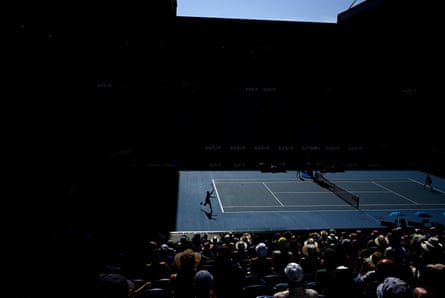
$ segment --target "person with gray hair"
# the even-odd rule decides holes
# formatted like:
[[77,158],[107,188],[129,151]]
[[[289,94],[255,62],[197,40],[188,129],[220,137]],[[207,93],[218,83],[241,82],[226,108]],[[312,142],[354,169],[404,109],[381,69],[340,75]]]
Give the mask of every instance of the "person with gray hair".
[[213,275],[207,270],[203,269],[202,269],[195,273],[194,280],[195,294],[195,298],[216,298],[214,291]]
[[314,289],[305,288],[304,283],[304,276],[303,269],[300,264],[294,262],[290,262],[285,266],[284,272],[288,280],[288,289],[282,291],[276,292],[273,296],[273,298],[317,298],[319,297],[318,292]]
[[414,297],[413,295],[413,291],[409,284],[403,280],[399,278],[395,277],[386,277],[384,281],[377,286],[376,293],[377,298],[410,298]]

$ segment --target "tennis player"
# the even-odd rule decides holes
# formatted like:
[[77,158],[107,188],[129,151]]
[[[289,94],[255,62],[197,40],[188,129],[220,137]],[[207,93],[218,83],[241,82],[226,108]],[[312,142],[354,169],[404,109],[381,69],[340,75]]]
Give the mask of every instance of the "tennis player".
[[211,198],[214,198],[215,196],[213,194],[215,190],[212,184],[212,190],[210,191],[206,191],[206,195],[204,201],[201,201],[200,204],[204,206],[209,205],[211,211],[213,210],[211,202]]
[[428,173],[425,179],[424,188],[424,189],[428,187],[432,192],[433,190],[432,183],[432,179],[430,175]]

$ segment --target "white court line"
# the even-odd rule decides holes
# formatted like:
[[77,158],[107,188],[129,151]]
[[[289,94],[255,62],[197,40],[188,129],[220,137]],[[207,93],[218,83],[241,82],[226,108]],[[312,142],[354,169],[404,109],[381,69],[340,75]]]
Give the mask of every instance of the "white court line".
[[270,193],[281,206],[285,206],[275,195],[271,190],[266,184],[265,182],[262,182],[263,185]]
[[222,213],[224,213],[224,208],[219,194],[218,190],[216,186],[216,182],[215,179],[212,179],[212,184],[214,188],[216,195],[218,203],[220,207]]
[[[296,183],[302,183],[294,180],[286,180],[276,181],[266,180],[261,182],[261,179],[254,179],[246,181],[248,179],[217,179],[217,183],[256,183],[260,182],[268,191],[279,204],[281,206],[266,206],[271,208],[276,207],[297,207],[300,205],[286,205],[274,194],[289,193],[301,194],[308,193],[312,194],[317,193],[331,193],[328,191],[316,192],[312,191],[304,192],[273,192],[265,183],[287,183],[291,182]],[[393,182],[399,183],[402,182],[414,182],[418,184],[423,185],[422,183],[413,179],[384,179],[376,181],[372,180],[364,180],[360,181],[354,180],[338,180],[342,182],[361,183],[372,183],[385,190],[379,191],[357,191],[353,193],[385,193],[389,192],[410,202],[415,205],[421,206],[426,205],[431,205],[431,203],[426,204],[424,203],[419,203],[388,188],[380,184],[379,182],[386,182],[384,183]],[[216,187],[216,183],[215,179],[212,180],[220,207],[223,213],[224,209],[221,199],[220,195]],[[228,208],[232,208],[265,207],[265,206],[225,206]],[[361,206],[374,206],[383,205],[379,203],[380,204],[364,204]],[[315,205],[322,207],[335,206],[339,206],[337,205]],[[389,206],[398,206],[402,204],[382,204]],[[300,207],[308,207],[311,205],[303,205]],[[440,203],[437,205],[445,205],[445,203]],[[437,189],[437,191],[444,192],[442,191]]]
[[418,205],[419,203],[408,198],[396,192],[391,190],[391,189],[385,187],[374,181],[370,182],[386,190],[391,193],[392,193],[400,197],[405,199],[405,200],[409,201],[414,204]]

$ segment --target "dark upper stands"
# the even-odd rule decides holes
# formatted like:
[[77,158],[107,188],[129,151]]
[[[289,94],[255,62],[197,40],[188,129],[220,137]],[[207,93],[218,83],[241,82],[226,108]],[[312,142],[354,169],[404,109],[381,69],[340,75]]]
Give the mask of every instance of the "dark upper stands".
[[[252,168],[262,162],[285,162],[291,166],[309,158],[304,148],[312,145],[321,149],[309,155],[324,167],[340,166],[353,168],[384,167],[422,167],[434,172],[437,159],[443,161],[443,146],[437,138],[440,127],[440,109],[434,108],[434,99],[440,87],[430,65],[440,65],[443,47],[438,38],[440,31],[433,16],[434,8],[420,1],[374,0],[364,2],[339,14],[337,24],[323,23],[177,17],[175,1],[153,1],[146,7],[141,4],[74,5],[62,4],[23,4],[16,12],[13,25],[15,90],[24,92],[23,99],[39,96],[40,100],[25,100],[26,104],[20,106],[20,116],[33,122],[32,128],[25,127],[23,133],[33,135],[35,131],[43,131],[43,138],[50,148],[55,135],[63,141],[57,151],[66,159],[96,160],[105,158],[101,154],[118,155],[121,150],[137,150],[139,164],[173,164],[181,168],[206,168],[237,169]],[[419,120],[427,120],[428,130]]]

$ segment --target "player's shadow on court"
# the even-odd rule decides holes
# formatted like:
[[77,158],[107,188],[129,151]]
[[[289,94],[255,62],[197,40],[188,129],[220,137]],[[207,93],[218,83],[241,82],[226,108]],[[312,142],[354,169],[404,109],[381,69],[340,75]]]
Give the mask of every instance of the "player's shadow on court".
[[208,211],[202,208],[200,210],[204,213],[209,220],[216,220],[216,215],[212,213],[214,212],[211,210]]
[[440,192],[438,190],[434,189],[432,189],[431,192],[436,194],[440,194]]

